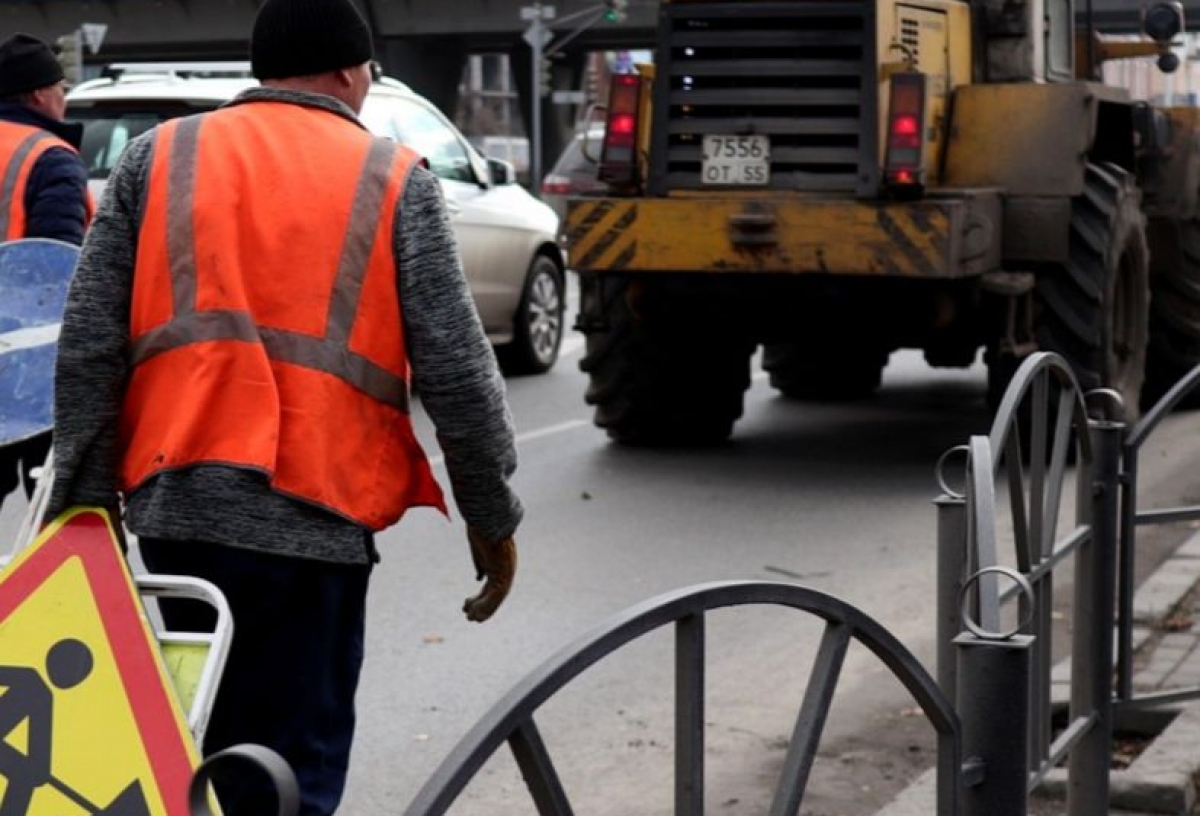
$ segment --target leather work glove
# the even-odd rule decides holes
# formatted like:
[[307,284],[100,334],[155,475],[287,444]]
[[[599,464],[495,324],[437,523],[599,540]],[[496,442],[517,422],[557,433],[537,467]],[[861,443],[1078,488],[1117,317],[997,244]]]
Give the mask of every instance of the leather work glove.
[[464,601],[463,610],[469,621],[483,622],[489,619],[505,599],[511,589],[517,564],[516,542],[511,536],[497,543],[489,543],[468,527],[468,538],[476,571],[476,580],[486,580],[479,592]]

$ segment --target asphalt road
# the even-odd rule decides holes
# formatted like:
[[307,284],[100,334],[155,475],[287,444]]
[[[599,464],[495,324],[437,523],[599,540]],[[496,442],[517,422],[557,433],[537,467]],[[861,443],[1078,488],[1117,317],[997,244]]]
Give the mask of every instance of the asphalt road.
[[[344,813],[399,813],[469,728],[516,683],[566,644],[627,607],[668,591],[708,581],[749,579],[798,582],[843,598],[883,623],[931,668],[935,580],[935,462],[945,450],[987,430],[983,368],[934,372],[913,353],[894,354],[876,399],[843,406],[802,405],[778,398],[761,374],[754,378],[743,419],[729,445],[701,451],[649,451],[615,447],[591,424],[578,367],[579,339],[571,335],[559,365],[549,375],[508,380],[509,395],[519,433],[521,462],[515,483],[528,513],[518,535],[521,563],[513,594],[494,620],[481,626],[464,621],[459,605],[476,588],[461,520],[418,510],[378,538],[383,560],[373,578],[357,741]],[[546,706],[537,721],[578,814],[670,813],[672,774],[672,634],[666,630],[643,639],[586,672]],[[708,796],[711,813],[764,813],[804,689],[821,626],[808,616],[776,608],[713,612],[708,619]],[[841,679],[806,813],[867,813],[932,758],[932,733],[872,657],[853,646]],[[1197,416],[1173,417],[1143,454],[1143,495],[1164,506],[1196,495]],[[485,766],[452,813],[533,813],[514,763],[504,750]],[[0,535],[9,540],[24,508],[10,500],[0,513]],[[433,440],[429,427],[419,418],[422,439]]]

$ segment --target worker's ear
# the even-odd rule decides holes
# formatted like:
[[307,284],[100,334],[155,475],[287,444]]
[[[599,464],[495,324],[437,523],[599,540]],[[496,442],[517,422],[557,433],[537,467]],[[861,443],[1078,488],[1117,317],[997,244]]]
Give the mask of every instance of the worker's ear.
[[41,88],[29,92],[29,100],[31,103],[31,107],[40,108],[46,106],[52,97],[54,85],[49,87]]

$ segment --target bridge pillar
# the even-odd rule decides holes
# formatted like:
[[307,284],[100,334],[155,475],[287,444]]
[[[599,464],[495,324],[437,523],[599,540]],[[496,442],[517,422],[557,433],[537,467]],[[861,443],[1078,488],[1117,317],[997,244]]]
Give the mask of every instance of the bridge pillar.
[[424,36],[420,38],[384,38],[379,47],[377,57],[386,75],[395,77],[429,100],[448,118],[454,118],[462,75],[469,51],[459,37]]

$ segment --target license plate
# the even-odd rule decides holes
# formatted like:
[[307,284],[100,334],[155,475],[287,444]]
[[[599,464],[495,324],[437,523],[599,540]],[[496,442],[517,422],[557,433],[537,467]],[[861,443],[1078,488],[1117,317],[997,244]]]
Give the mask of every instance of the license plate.
[[710,185],[768,185],[770,180],[770,141],[767,135],[710,135],[703,136],[702,173],[702,183]]

